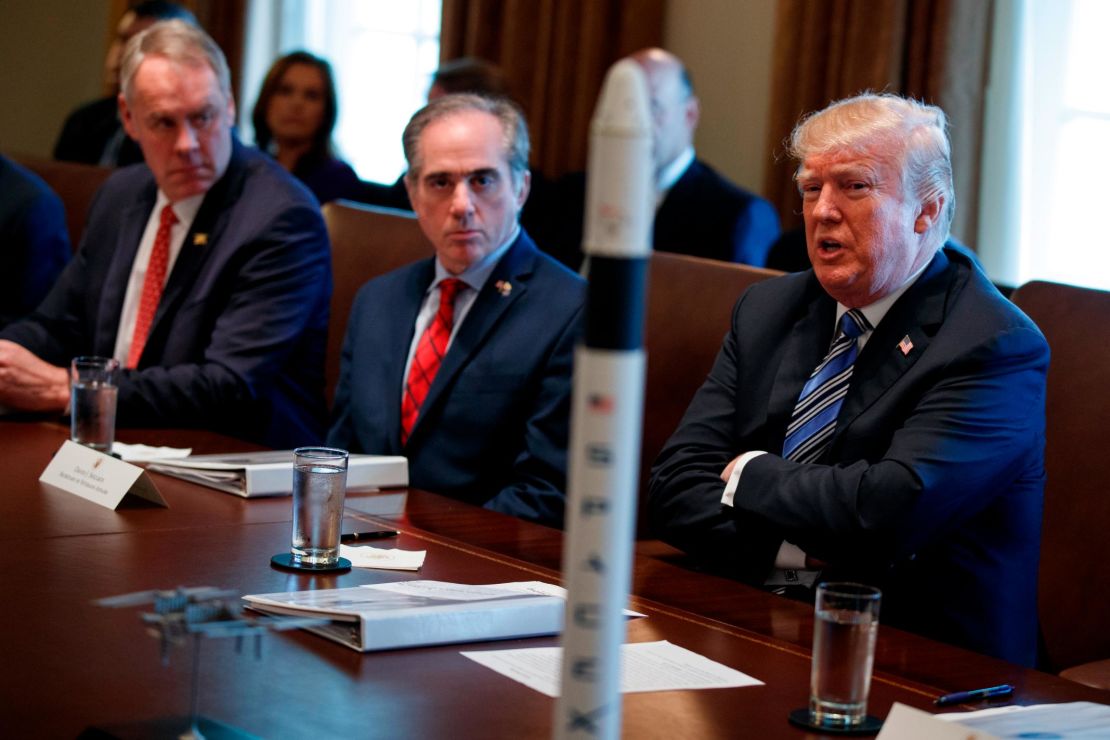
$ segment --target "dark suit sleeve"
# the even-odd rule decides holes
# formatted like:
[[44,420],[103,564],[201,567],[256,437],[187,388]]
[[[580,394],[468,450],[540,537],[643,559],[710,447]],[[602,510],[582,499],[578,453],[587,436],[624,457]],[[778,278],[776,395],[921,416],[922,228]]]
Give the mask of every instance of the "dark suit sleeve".
[[356,299],[351,311],[341,352],[340,372],[332,405],[333,413],[326,440],[328,446],[347,450],[351,453],[366,453],[357,438],[351,405],[351,384],[350,380],[353,349],[353,344],[359,335],[358,318],[361,314],[359,307],[360,294]]
[[[210,421],[214,414],[233,420],[235,416],[264,413],[276,384],[281,382],[285,367],[295,364],[292,354],[300,350],[308,325],[324,315],[331,288],[328,240],[321,217],[311,206],[300,204],[288,208],[251,242],[239,247],[237,254],[242,263],[229,279],[234,280],[228,297],[205,344],[200,362],[172,363],[124,371],[119,385],[119,421],[131,425],[158,424],[199,425]],[[181,306],[176,321],[187,322],[191,311],[204,314],[203,299]]]
[[573,314],[555,344],[544,369],[536,396],[524,428],[525,436],[521,451],[513,463],[511,483],[485,504],[486,508],[532,520],[551,523],[563,521],[565,507],[568,425],[572,381],[574,348],[580,335],[583,309],[579,307]]
[[743,471],[736,501],[738,518],[750,514],[766,518],[784,528],[786,537],[808,553],[828,562],[891,562],[907,556],[979,513],[1023,475],[1032,452],[1043,447],[1043,410],[1048,351],[1041,334],[1030,328],[1015,327],[973,348],[944,368],[943,376],[923,393],[894,434],[882,457],[871,462],[865,459],[833,465],[802,465],[769,455],[754,459]]
[[[35,310],[23,319],[7,326],[0,337],[20,344],[45,361],[58,366],[67,366],[72,358],[80,354],[93,354],[90,341],[91,323],[88,319],[86,297],[89,286],[90,266],[85,245],[89,238],[87,231],[79,249],[62,271]],[[103,195],[102,189],[94,196],[89,212],[94,212]]]
[[735,436],[738,386],[736,320],[706,384],[698,392],[680,426],[662,452],[653,473],[650,498],[655,525],[666,539],[724,570],[758,583],[765,575],[783,538],[828,563],[883,569],[976,515],[1023,476],[1041,476],[1035,451],[1043,447],[1044,387],[1048,353],[1043,337],[1030,326],[1014,326],[963,350],[912,380],[912,387],[880,396],[874,407],[852,422],[851,440],[836,464],[801,464],[783,460],[774,450],[749,462],[743,472],[732,509],[719,503],[724,486],[718,475],[731,458],[744,451]]
[[734,229],[734,250],[732,261],[760,267],[766,266],[771,248],[780,234],[780,225],[778,215],[773,206],[767,201],[758,197],[752,197],[747,207],[739,214]]
[[0,298],[0,306],[8,307],[11,312],[0,316],[0,327],[29,313],[42,301],[58,278],[72,254],[69,241],[64,209],[60,199],[52,193],[44,191],[22,206],[14,216],[9,229],[4,235],[3,248],[11,252],[11,259],[5,264],[14,270],[5,277],[7,288],[11,293]]

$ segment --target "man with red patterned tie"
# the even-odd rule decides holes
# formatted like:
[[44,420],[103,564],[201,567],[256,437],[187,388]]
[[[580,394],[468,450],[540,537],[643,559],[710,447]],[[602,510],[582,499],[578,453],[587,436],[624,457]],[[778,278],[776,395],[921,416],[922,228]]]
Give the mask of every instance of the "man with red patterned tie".
[[451,95],[436,100],[414,115],[402,136],[409,169],[404,181],[422,229],[435,248],[435,256],[370,281],[357,295],[348,327],[329,443],[356,452],[404,455],[409,459],[410,484],[531,520],[560,526],[563,518],[567,437],[573,346],[578,336],[585,295],[584,281],[538,250],[517,221],[529,190],[527,126],[513,103],[470,95]]
[[226,62],[217,45],[202,31],[179,20],[156,24],[127,43],[121,66],[120,115],[128,134],[140,145],[146,163],[122,169],[106,182],[93,203],[80,250],[35,314],[0,333],[0,404],[22,411],[64,412],[69,400],[68,362],[76,355],[114,356],[125,366],[119,382],[117,421],[124,426],[200,426],[278,447],[315,443],[322,439],[326,416],[323,389],[323,365],[331,282],[328,241],[318,207],[310,194],[269,159],[239,145],[232,132],[235,113]]

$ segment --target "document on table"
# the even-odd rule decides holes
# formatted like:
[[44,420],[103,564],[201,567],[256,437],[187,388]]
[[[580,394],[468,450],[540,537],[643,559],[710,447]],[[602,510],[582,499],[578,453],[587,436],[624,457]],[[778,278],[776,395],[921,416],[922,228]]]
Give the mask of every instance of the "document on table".
[[1110,706],[1091,702],[1072,702],[1064,703],[999,707],[970,712],[949,713],[933,715],[938,719],[958,723],[965,727],[984,731],[1000,738],[1063,738],[1079,740],[1104,740],[1110,736]]
[[[624,644],[621,651],[621,693],[695,689],[726,688],[763,685],[759,680],[666,641]],[[560,691],[562,648],[556,647],[531,648],[487,651],[462,651],[462,655],[550,697],[558,697]]]
[[[525,582],[518,582],[504,585],[508,587],[524,592],[533,593],[558,597],[565,600],[567,592],[565,588],[556,585],[538,581],[529,581]],[[646,615],[626,608],[622,612],[625,617],[646,617]]]
[[351,561],[352,566],[357,567],[395,570],[418,571],[423,564],[426,556],[426,550],[410,551],[393,548],[379,548],[371,546],[352,546],[340,544],[340,556]]

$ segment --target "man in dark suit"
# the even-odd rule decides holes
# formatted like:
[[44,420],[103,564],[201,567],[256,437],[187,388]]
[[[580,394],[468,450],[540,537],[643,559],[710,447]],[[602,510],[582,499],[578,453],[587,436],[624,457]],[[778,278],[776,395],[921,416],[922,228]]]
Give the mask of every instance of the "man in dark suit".
[[539,251],[517,222],[529,190],[527,127],[513,103],[468,95],[450,95],[433,101],[410,120],[403,137],[408,168],[405,183],[422,229],[435,248],[436,256],[374,279],[360,290],[351,313],[328,443],[356,452],[402,454],[408,458],[412,485],[543,523],[560,525],[563,517],[567,434],[573,348],[578,335],[584,299],[584,281]]
[[30,313],[46,295],[72,256],[63,202],[39,176],[0,154],[0,284],[0,328]]
[[653,123],[653,155],[656,171],[657,209],[655,217],[653,240],[654,249],[758,266],[765,266],[769,249],[779,234],[779,217],[769,202],[736,186],[695,156],[693,140],[700,116],[700,108],[687,70],[677,57],[663,49],[649,48],[635,53],[630,57],[643,68],[649,85]]
[[0,404],[24,411],[63,412],[69,401],[67,364],[74,355],[114,355],[125,367],[119,382],[117,422],[134,426],[202,426],[280,448],[321,441],[326,421],[323,369],[331,280],[328,241],[316,202],[308,192],[267,157],[242,147],[233,137],[234,108],[226,63],[215,42],[194,26],[178,21],[159,22],[129,43],[122,63],[121,115],[128,132],[141,146],[147,164],[121,169],[105,183],[93,203],[81,249],[37,311],[0,334]]
[[165,0],[144,0],[125,12],[117,25],[115,37],[109,47],[105,60],[105,84],[111,94],[78,107],[66,119],[55,145],[53,155],[56,160],[77,162],[108,167],[125,166],[143,161],[143,155],[136,143],[127,136],[120,119],[118,103],[120,59],[124,48],[129,40],[160,20],[180,19],[195,24],[196,20],[192,13],[176,3]]
[[883,589],[883,622],[1027,665],[1035,661],[1036,590],[1043,484],[1044,409],[1048,346],[1034,324],[996,291],[966,252],[944,244],[954,205],[949,147],[942,110],[893,96],[864,95],[834,104],[800,124],[792,138],[812,269],[753,285],[734,308],[732,326],[713,369],[654,466],[650,494],[651,517],[663,538],[695,555],[708,566],[765,587],[807,592],[815,580],[855,580]]

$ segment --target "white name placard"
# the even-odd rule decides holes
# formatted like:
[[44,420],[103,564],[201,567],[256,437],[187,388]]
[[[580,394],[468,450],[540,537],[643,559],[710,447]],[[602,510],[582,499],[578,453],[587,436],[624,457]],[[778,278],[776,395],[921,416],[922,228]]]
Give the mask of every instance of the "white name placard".
[[39,478],[40,482],[53,486],[114,511],[127,496],[137,497],[168,508],[167,504],[143,468],[68,440],[63,443]]

